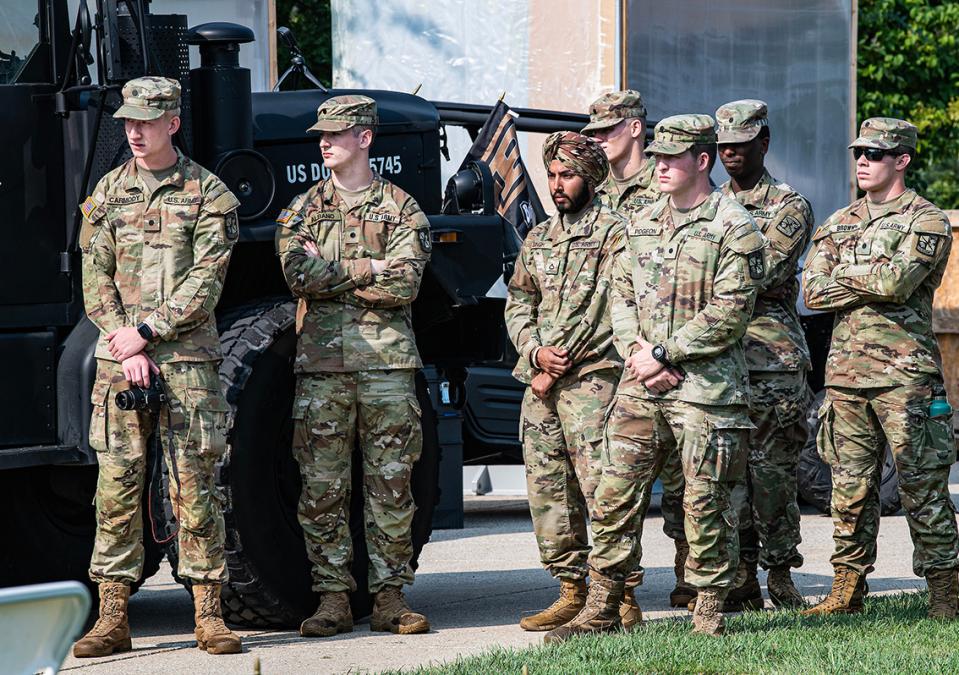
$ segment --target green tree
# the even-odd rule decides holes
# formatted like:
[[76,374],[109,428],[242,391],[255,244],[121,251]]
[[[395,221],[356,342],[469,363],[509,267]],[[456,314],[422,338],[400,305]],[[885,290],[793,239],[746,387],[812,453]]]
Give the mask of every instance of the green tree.
[[899,117],[913,122],[919,128],[919,145],[914,169],[910,171],[908,180],[918,190],[942,208],[959,208],[959,3],[947,0],[859,0],[858,36],[858,120],[876,116]]
[[[284,26],[291,29],[296,39],[307,65],[315,76],[327,87],[332,86],[332,59],[331,14],[330,0],[276,0],[276,19],[278,27]],[[278,74],[282,74],[290,64],[290,55],[284,44],[277,42]],[[289,79],[283,88],[289,88]],[[300,87],[309,86],[301,82]]]

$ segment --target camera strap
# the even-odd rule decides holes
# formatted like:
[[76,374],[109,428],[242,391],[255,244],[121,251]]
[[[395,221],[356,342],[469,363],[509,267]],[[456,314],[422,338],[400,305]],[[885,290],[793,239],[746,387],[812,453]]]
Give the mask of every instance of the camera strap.
[[153,458],[153,474],[151,482],[151,489],[155,490],[154,494],[158,503],[162,503],[163,496],[162,483],[162,449],[160,441],[160,417],[165,407],[167,418],[167,448],[169,455],[169,462],[170,472],[176,485],[175,511],[173,515],[175,524],[172,532],[164,539],[159,539],[156,530],[156,523],[152,510],[153,498],[148,499],[150,514],[151,533],[154,542],[161,545],[169,542],[178,535],[180,524],[180,512],[181,486],[176,459],[175,437],[173,432],[172,415],[169,403],[165,403],[162,408],[151,415],[154,433],[152,434]]

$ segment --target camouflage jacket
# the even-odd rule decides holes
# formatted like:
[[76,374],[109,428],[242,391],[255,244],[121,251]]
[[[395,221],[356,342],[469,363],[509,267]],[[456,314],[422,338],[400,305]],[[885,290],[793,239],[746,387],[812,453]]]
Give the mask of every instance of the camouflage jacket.
[[220,343],[213,312],[221,293],[233,245],[238,238],[237,199],[215,175],[179,153],[177,169],[150,194],[139,174],[133,158],[104,176],[81,206],[84,218],[80,232],[84,299],[87,316],[102,332],[96,348],[96,358],[114,360],[107,348],[106,334],[120,327],[148,323],[158,336],[144,351],[157,362],[220,360]]
[[531,360],[534,350],[541,346],[554,346],[568,349],[573,366],[563,379],[579,377],[593,371],[621,367],[622,362],[612,345],[612,330],[608,305],[610,272],[614,258],[623,250],[625,221],[619,214],[606,208],[596,199],[587,213],[567,229],[558,213],[529,232],[524,242],[510,282],[505,315],[508,333],[520,356],[513,376],[528,384],[535,372]]
[[784,183],[778,183],[765,171],[762,178],[751,190],[733,193],[730,181],[721,186],[723,194],[736,200],[746,208],[768,240],[766,252],[766,280],[757,297],[754,313],[743,339],[743,345],[748,369],[752,372],[770,372],[808,370],[811,366],[809,352],[797,310],[799,291],[799,261],[809,242],[814,222],[811,206],[803,196]]
[[[298,299],[297,322],[298,347],[294,367],[296,373],[325,372],[347,372],[422,367],[412,328],[411,304],[416,297],[432,245],[428,220],[412,197],[377,174],[360,202],[349,208],[335,189],[332,179],[322,180],[297,198],[279,215],[275,243],[287,284]],[[371,265],[372,260],[389,260],[388,267],[374,278]],[[304,246],[311,241],[319,250],[318,258],[308,255]]]
[[765,278],[763,251],[765,240],[747,211],[736,202],[716,191],[674,225],[668,199],[665,195],[630,221],[627,227],[627,249],[614,263],[612,295],[612,320],[616,347],[625,359],[637,349],[636,336],[654,344],[664,344],[669,360],[686,372],[685,380],[677,387],[661,395],[651,393],[626,369],[617,392],[644,398],[665,398],[712,405],[748,404],[748,376],[741,340],[753,311],[755,298]]
[[951,228],[944,213],[912,190],[907,190],[896,199],[878,206],[879,212],[873,217],[864,198],[833,214],[814,234],[812,247],[806,259],[803,277],[805,302],[809,308],[836,311],[831,345],[826,367],[826,384],[830,386],[866,388],[921,383],[941,373],[941,355],[932,327],[932,307],[933,295],[943,276],[951,246]]
[[628,218],[632,218],[637,213],[655,201],[661,195],[655,176],[655,162],[654,158],[648,158],[642,168],[622,187],[616,183],[610,172],[603,184],[598,188],[597,193],[600,197],[604,206],[620,212]]

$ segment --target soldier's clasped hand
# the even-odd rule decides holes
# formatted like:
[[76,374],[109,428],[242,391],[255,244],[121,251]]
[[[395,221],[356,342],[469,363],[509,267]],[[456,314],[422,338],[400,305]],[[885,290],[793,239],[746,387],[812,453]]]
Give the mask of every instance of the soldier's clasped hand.
[[135,327],[123,327],[110,332],[107,336],[108,344],[108,348],[111,354],[116,360],[121,362],[143,351],[148,343],[139,333]]
[[144,388],[149,388],[151,380],[151,374],[159,374],[160,370],[153,360],[145,354],[140,353],[124,360],[121,364],[125,378],[132,384]]
[[539,399],[544,400],[548,397],[550,389],[555,382],[557,378],[546,372],[541,372],[533,378],[530,385],[533,393]]
[[536,354],[536,365],[544,371],[557,378],[565,374],[571,365],[571,361],[568,355],[568,350],[561,348],[549,346],[544,346],[539,349]]

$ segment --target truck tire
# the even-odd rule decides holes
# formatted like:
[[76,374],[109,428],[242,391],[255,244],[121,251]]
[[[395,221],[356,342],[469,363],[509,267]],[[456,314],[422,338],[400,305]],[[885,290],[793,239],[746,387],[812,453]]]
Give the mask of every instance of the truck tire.
[[[798,473],[798,491],[801,499],[828,516],[831,512],[830,506],[832,487],[830,467],[819,456],[816,440],[820,426],[818,411],[825,397],[825,389],[816,395],[808,413],[810,435],[800,454]],[[881,469],[880,492],[880,506],[882,515],[894,515],[902,508],[898,488],[898,474],[890,448],[886,444],[884,461]]]
[[[0,524],[0,535],[12,554],[0,557],[0,587],[68,580],[75,580],[86,584],[96,599],[96,587],[87,576],[95,537],[95,515],[92,503],[97,477],[97,465],[85,466],[41,466],[0,472],[0,498],[6,505]],[[150,538],[146,504],[144,500],[144,567],[140,580],[132,585],[133,592],[159,569],[164,551]],[[95,599],[91,611],[96,612]]]
[[[226,531],[226,555],[230,578],[222,591],[223,616],[229,623],[254,627],[296,627],[315,610],[319,597],[311,591],[311,575],[302,531],[295,514],[301,487],[299,469],[291,454],[292,426],[291,414],[295,382],[292,367],[296,342],[294,328],[296,304],[285,297],[241,307],[218,318],[224,359],[220,368],[221,383],[233,412],[227,453],[217,467],[216,482],[221,493]],[[424,451],[413,472],[413,496],[417,507],[412,528],[414,569],[420,552],[432,532],[432,513],[437,500],[439,448],[435,416],[426,390],[425,379],[417,375],[417,394],[423,409]],[[350,525],[355,551],[351,570],[359,589],[350,596],[354,618],[369,614],[372,602],[367,590],[368,559],[363,533],[362,489],[358,487],[360,462],[354,457]],[[167,551],[175,570],[175,544]],[[169,518],[172,508],[167,498],[164,510]]]

